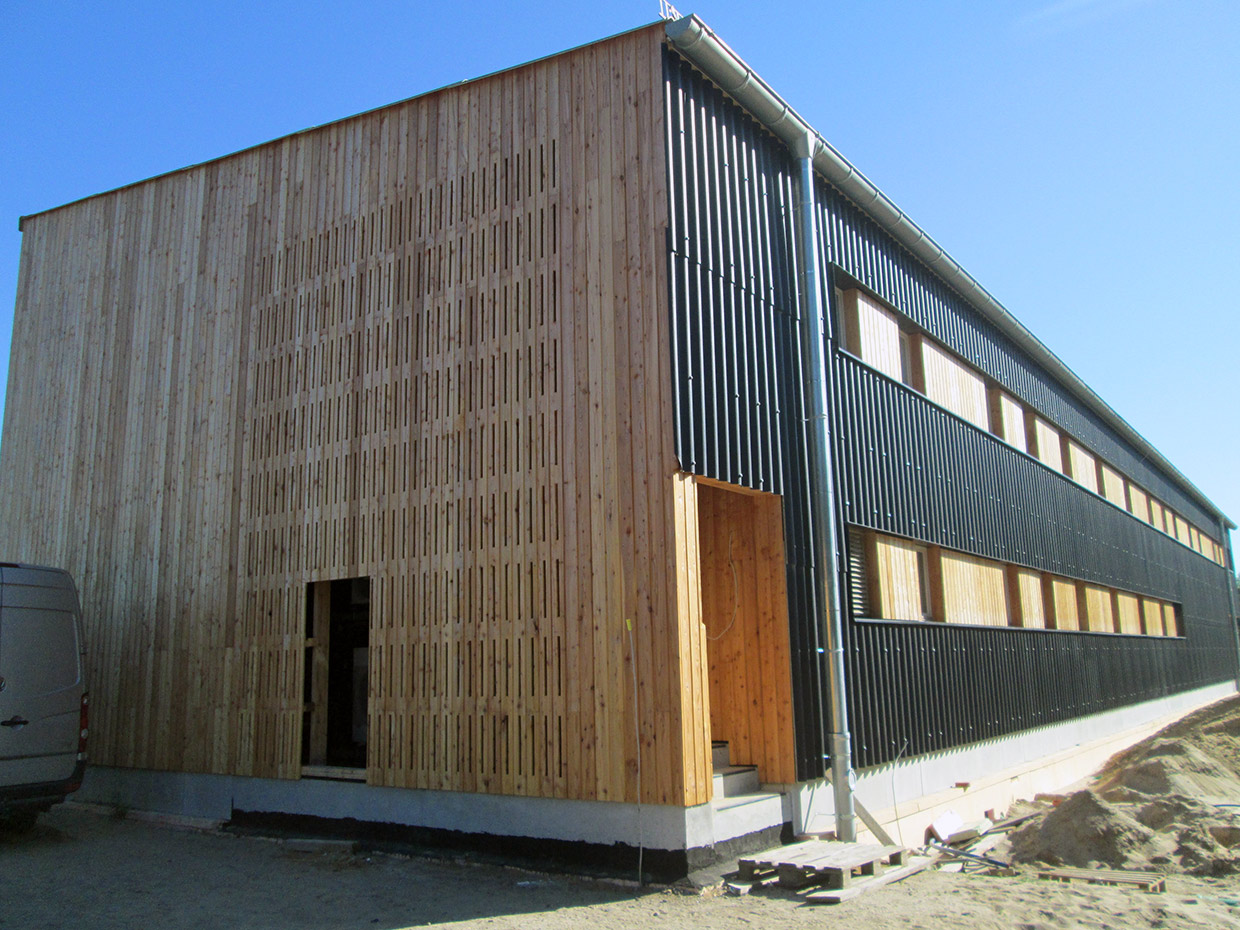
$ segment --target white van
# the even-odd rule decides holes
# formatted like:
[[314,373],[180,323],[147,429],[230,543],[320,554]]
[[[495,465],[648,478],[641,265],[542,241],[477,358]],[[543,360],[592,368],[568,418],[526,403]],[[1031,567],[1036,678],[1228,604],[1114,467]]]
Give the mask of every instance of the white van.
[[83,677],[83,650],[78,596],[70,574],[60,569],[0,562],[0,821],[19,826],[32,825],[37,815],[79,788],[86,766],[87,700]]

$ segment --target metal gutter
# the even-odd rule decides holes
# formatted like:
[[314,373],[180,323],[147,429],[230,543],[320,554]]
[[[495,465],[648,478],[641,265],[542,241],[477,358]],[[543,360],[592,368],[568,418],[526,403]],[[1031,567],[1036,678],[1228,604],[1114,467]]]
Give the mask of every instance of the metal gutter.
[[812,164],[824,178],[854,202],[959,293],[1112,428],[1209,511],[1219,516],[1231,530],[1237,527],[1204,494],[996,300],[940,246],[805,121],[779,95],[695,14],[667,23],[664,30],[672,45],[794,151],[799,151],[807,134],[812,140]]

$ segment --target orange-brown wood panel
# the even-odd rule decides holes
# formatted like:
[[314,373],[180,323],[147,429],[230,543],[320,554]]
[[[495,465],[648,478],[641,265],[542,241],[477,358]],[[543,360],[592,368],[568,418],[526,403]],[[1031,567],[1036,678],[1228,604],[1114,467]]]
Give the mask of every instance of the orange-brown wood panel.
[[1079,601],[1076,582],[1066,578],[1054,577],[1052,581],[1052,588],[1054,599],[1056,622],[1056,628],[1063,630],[1079,630],[1088,628],[1083,619]]
[[1061,437],[1058,431],[1046,421],[1034,414],[1027,416],[1029,451],[1050,468],[1060,472],[1064,472]]
[[947,622],[1004,626],[1009,625],[1007,584],[1004,566],[1000,563],[975,558],[958,553],[944,551],[941,556],[944,609],[944,618]]
[[927,397],[983,429],[989,429],[989,406],[985,380],[968,366],[930,341],[923,339],[921,343],[925,390]]
[[897,316],[865,292],[853,288],[842,292],[845,346],[848,350],[876,369],[897,380],[902,380],[902,368],[900,338],[900,329]]
[[789,645],[781,500],[772,495],[727,490],[701,481],[697,486],[700,540],[702,613],[710,673],[709,681],[711,738],[728,742],[734,763],[756,765],[763,782],[784,783],[795,781]]
[[700,535],[697,486],[692,476],[678,472],[673,478],[676,567],[679,580],[676,592],[679,638],[680,673],[682,678],[683,712],[669,711],[669,725],[679,727],[684,748],[682,767],[686,804],[703,803],[711,798],[712,776],[708,644],[703,619],[702,539]]

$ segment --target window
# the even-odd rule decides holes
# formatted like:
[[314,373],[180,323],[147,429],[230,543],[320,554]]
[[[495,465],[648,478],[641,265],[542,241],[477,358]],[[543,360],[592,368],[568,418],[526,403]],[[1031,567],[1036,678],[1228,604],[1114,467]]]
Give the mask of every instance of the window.
[[1143,630],[1147,635],[1164,636],[1164,628],[1162,606],[1162,602],[1154,598],[1141,598]]
[[1097,464],[1098,472],[1098,481],[1102,495],[1110,502],[1123,509],[1129,509],[1123,476],[1099,460]]
[[866,540],[868,563],[872,567],[869,605],[879,619],[933,620],[933,601],[930,588],[930,562],[926,546],[891,537],[869,533]]
[[1062,473],[1064,468],[1060,435],[1056,429],[1036,414],[1032,414],[1027,418],[1028,426],[1028,440],[1029,452],[1049,467]]
[[1094,493],[1098,493],[1098,475],[1097,462],[1093,455],[1071,439],[1065,437],[1063,453],[1066,474],[1079,484]]
[[1119,632],[1127,634],[1138,634],[1143,633],[1140,600],[1136,595],[1125,592],[1116,591],[1114,599],[1114,608],[1118,623]]
[[1009,626],[1005,572],[1002,563],[985,560],[953,552],[945,552],[941,555],[943,595],[943,619],[950,623],[1001,626]]
[[1161,504],[1096,455],[988,379],[960,357],[923,334],[903,316],[857,286],[846,290],[836,287],[833,292],[839,318],[840,341],[844,348],[869,366],[925,395],[928,399],[1067,476],[1081,486],[1219,564],[1224,564],[1224,553],[1208,536]]
[[1023,406],[1014,398],[999,388],[992,386],[990,390],[990,431],[1003,440],[1023,452],[1028,452],[1026,419]]
[[1173,514],[1174,518],[1175,537],[1183,544],[1191,547],[1191,539],[1189,531],[1189,525],[1186,520],[1177,514]]
[[1149,499],[1151,514],[1151,523],[1157,529],[1165,533],[1166,531],[1166,514],[1161,502],[1151,496]]
[[1087,621],[1083,628],[1093,632],[1116,632],[1111,594],[1109,589],[1086,583],[1080,583],[1078,587],[1080,594],[1079,600],[1082,606],[1080,613]]
[[925,389],[925,382],[921,357],[921,347],[922,341],[920,334],[901,329],[899,336],[901,379],[905,384],[923,393]]
[[1081,614],[1076,583],[1069,579],[1058,577],[1052,577],[1052,583],[1056,628],[1063,630],[1079,630],[1083,628],[1081,622]]
[[904,381],[904,366],[902,362],[902,349],[901,328],[897,316],[859,289],[854,288],[839,293],[841,299],[844,341],[845,348],[864,362],[892,378]]
[[1009,591],[1009,605],[1012,625],[1030,628],[1046,628],[1052,625],[1046,609],[1046,600],[1041,572],[1016,566],[1008,566],[1007,576]]
[[1184,636],[1182,624],[1182,613],[1179,605],[1163,602],[1162,604],[1164,635],[1169,636]]
[[989,430],[989,412],[985,380],[956,359],[950,354],[924,338],[921,342],[925,393],[928,398],[985,430]]
[[850,601],[853,618],[913,621],[937,621],[952,624],[996,626],[1128,635],[1179,636],[1182,630],[1179,606],[1159,599],[1009,563],[981,557],[851,526],[847,534],[851,592]]

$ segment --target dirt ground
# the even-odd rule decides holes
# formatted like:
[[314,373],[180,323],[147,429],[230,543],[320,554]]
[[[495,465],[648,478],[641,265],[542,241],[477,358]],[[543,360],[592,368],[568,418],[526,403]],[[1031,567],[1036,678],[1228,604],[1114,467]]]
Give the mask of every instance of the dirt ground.
[[70,804],[43,815],[32,834],[0,834],[0,928],[158,928],[162,930],[249,928],[364,928],[386,930],[418,926],[567,928],[588,925],[599,930],[691,926],[695,928],[841,926],[911,930],[954,928],[1211,928],[1240,930],[1240,880],[1169,876],[1167,893],[1150,895],[1127,889],[1038,881],[1029,869],[1013,879],[930,871],[839,905],[810,905],[777,888],[742,897],[693,895],[466,862],[335,851],[296,852],[273,840],[172,828]]
[[[1018,806],[1030,814],[1013,833],[989,832],[973,850],[1019,863],[1019,874],[1007,878],[960,871],[927,871],[838,905],[810,904],[792,891],[766,886],[744,896],[728,896],[717,886],[702,894],[529,871],[462,857],[425,858],[350,851],[344,844],[285,843],[271,839],[180,827],[84,805],[65,804],[42,816],[32,832],[0,832],[0,930],[78,928],[321,930],[433,926],[566,928],[588,925],[596,930],[674,927],[714,928],[859,927],[869,930],[952,930],[1083,928],[1240,930],[1240,695],[1197,711],[1110,760],[1097,775],[1062,796],[1043,796]],[[1168,890],[1150,895],[1135,889],[1037,880],[1038,863],[1163,872]]]

